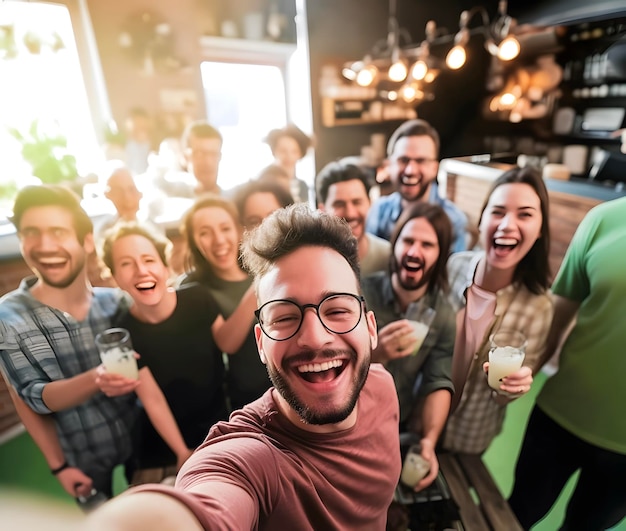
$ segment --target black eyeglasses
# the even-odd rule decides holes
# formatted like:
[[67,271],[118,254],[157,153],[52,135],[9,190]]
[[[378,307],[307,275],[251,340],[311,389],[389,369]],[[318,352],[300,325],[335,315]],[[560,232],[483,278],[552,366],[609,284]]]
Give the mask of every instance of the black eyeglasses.
[[417,164],[418,166],[423,167],[432,164],[438,160],[434,158],[413,158],[405,156],[400,156],[396,158],[396,160],[399,166],[406,167],[411,161]]
[[363,297],[348,293],[337,293],[326,296],[317,304],[308,304],[300,305],[291,300],[281,299],[270,301],[262,305],[255,313],[264,334],[271,339],[277,341],[284,341],[290,339],[300,330],[304,317],[304,313],[307,308],[314,308],[321,323],[329,332],[337,334],[347,334],[356,328],[360,321],[365,300]]

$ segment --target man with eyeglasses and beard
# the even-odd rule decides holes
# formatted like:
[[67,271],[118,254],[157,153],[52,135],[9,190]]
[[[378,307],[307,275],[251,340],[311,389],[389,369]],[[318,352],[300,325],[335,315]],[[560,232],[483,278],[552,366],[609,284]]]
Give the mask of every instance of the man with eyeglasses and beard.
[[243,240],[242,251],[243,262],[255,279],[258,308],[255,335],[260,356],[274,385],[259,399],[232,414],[228,422],[216,423],[203,443],[182,467],[175,486],[143,485],[117,497],[93,513],[84,530],[187,529],[385,529],[387,512],[400,475],[400,447],[398,433],[398,404],[391,377],[379,364],[371,364],[371,352],[377,345],[375,314],[367,309],[360,291],[357,243],[348,225],[336,216],[313,210],[301,203],[274,212]]
[[[400,432],[412,431],[420,436],[421,454],[430,464],[430,471],[414,488],[419,491],[430,485],[436,477],[439,469],[435,448],[448,416],[453,388],[451,377],[451,365],[456,329],[455,315],[447,297],[448,285],[446,265],[451,241],[451,227],[449,219],[441,207],[420,201],[403,212],[394,229],[391,240],[392,250],[388,272],[378,272],[362,279],[362,287],[367,304],[375,313],[379,330],[379,342],[372,354],[372,361],[382,362],[393,376],[400,404]],[[435,315],[421,346],[409,321],[405,316],[410,304],[434,309]]]
[[437,179],[439,164],[440,137],[437,131],[426,120],[414,119],[403,123],[392,133],[387,146],[387,172],[396,191],[387,196],[380,197],[371,207],[367,218],[366,231],[382,238],[389,240],[395,224],[403,211],[416,203],[425,202],[441,206],[448,216],[452,224],[453,238],[451,252],[464,251],[467,247],[466,237],[467,217],[460,208],[451,201],[439,195]]

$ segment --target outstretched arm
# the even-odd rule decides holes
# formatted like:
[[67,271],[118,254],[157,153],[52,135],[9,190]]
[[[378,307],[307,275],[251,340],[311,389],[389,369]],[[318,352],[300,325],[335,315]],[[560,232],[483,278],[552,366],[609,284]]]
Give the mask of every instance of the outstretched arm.
[[83,527],[84,531],[109,531],[113,529],[120,531],[140,531],[148,529],[155,531],[177,531],[182,529],[190,531],[202,531],[203,527],[190,509],[177,499],[167,495],[155,492],[129,492],[107,502],[89,515]]
[[[177,531],[181,529],[193,531],[207,529],[219,531],[228,531],[232,529],[253,529],[258,519],[258,504],[244,489],[228,482],[208,481],[196,484],[190,491],[180,493],[181,497],[167,494],[168,488],[160,487],[150,490],[140,487],[141,490],[133,489],[105,503],[89,515],[83,529],[87,531],[142,531],[146,529],[157,531]],[[196,512],[201,512],[202,523],[190,508],[193,503]]]

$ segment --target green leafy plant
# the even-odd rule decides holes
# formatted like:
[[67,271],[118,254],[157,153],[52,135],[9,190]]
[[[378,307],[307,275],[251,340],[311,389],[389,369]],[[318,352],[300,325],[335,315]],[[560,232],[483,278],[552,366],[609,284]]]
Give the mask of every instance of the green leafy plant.
[[40,120],[34,120],[26,131],[21,131],[17,128],[7,127],[8,132],[22,145],[21,153],[24,160],[32,166],[32,174],[44,183],[53,184],[77,179],[76,158],[68,150],[66,137],[60,132],[57,123],[50,127],[45,127]]

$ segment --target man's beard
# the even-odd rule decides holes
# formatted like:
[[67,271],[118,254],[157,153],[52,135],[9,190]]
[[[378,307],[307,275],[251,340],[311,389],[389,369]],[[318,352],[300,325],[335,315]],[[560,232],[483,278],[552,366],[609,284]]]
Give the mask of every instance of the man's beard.
[[81,273],[85,265],[85,259],[81,257],[82,258],[76,259],[76,265],[70,269],[68,276],[59,280],[55,281],[50,278],[44,273],[37,268],[37,275],[40,280],[45,284],[51,287],[63,289],[69,287],[78,277]]
[[[311,425],[321,425],[338,423],[346,419],[353,411],[361,391],[366,381],[368,376],[371,357],[371,350],[366,357],[357,368],[350,394],[347,401],[343,406],[331,411],[316,411],[315,408],[304,403],[282,375],[280,371],[268,363],[266,366],[268,374],[274,386],[281,395],[287,402],[291,408],[295,410],[304,422]],[[356,352],[352,351],[350,363],[354,363],[357,358]],[[334,351],[328,350],[323,352],[329,357],[333,357]],[[313,352],[311,358],[314,358]]]
[[408,291],[414,291],[419,289],[424,286],[429,284],[434,272],[434,265],[427,269],[425,269],[425,265],[421,259],[413,259],[421,263],[422,277],[416,281],[412,279],[409,282],[404,279],[402,274],[405,269],[404,264],[407,259],[406,255],[402,260],[403,264],[399,264],[398,262],[394,257],[394,266],[393,270],[396,274],[398,282],[402,288]]
[[[403,182],[405,177],[409,179],[411,178],[402,174],[400,176],[400,186],[399,188],[402,198],[408,201],[415,201],[423,199],[428,189],[430,183],[426,183],[424,177],[422,176],[419,183],[416,185],[408,185]],[[411,190],[409,195],[406,191],[409,186]],[[417,193],[414,192],[417,186]]]

